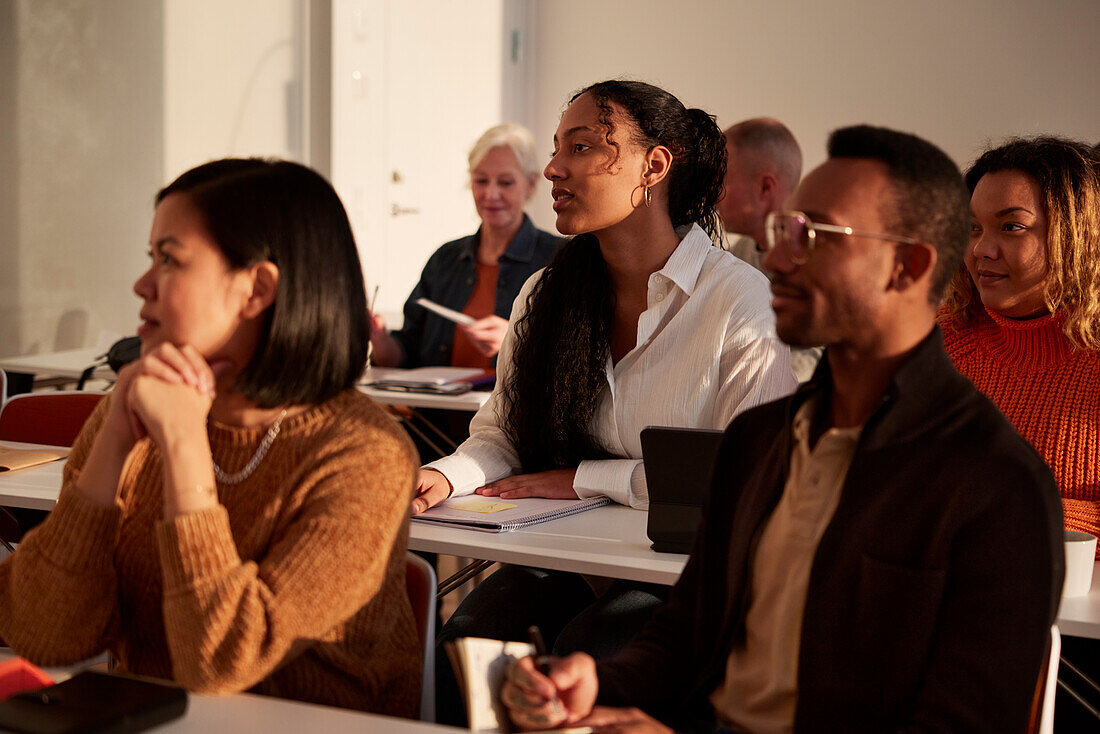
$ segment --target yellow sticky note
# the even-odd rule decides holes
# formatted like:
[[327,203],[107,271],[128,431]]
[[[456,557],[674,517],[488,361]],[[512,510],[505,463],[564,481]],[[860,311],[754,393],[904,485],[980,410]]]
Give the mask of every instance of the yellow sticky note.
[[449,504],[449,508],[465,511],[481,513],[493,513],[510,509],[515,509],[517,505],[489,499],[472,499],[461,502]]

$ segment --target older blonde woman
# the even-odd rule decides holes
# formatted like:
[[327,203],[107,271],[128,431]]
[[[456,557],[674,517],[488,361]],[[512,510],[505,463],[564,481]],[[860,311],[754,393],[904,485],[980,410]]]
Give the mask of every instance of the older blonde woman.
[[981,155],[965,177],[971,193],[972,227],[964,264],[947,291],[941,319],[947,351],[959,370],[992,399],[1020,433],[1033,444],[1052,469],[1061,489],[1066,528],[1100,534],[1100,249],[1100,180],[1097,151],[1085,144],[1051,137],[1012,140]]
[[[512,304],[527,278],[548,263],[562,239],[536,228],[523,209],[533,194],[540,171],[532,134],[519,124],[501,124],[486,131],[468,154],[470,182],[475,207],[483,225],[474,234],[444,244],[428,260],[420,280],[405,303],[403,328],[389,332],[380,316],[373,317],[371,338],[375,365],[408,367],[442,365],[491,368],[504,336]],[[415,303],[422,297],[473,317],[475,323],[460,327]]]

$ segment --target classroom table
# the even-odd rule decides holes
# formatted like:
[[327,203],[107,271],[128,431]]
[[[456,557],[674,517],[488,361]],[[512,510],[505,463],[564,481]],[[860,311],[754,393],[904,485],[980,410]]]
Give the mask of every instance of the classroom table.
[[[455,451],[457,444],[448,432],[431,421],[421,410],[430,409],[470,413],[476,412],[489,398],[490,391],[469,391],[465,393],[449,395],[417,392],[385,390],[360,385],[358,389],[382,405],[393,406],[393,414],[402,424],[408,432],[422,441],[424,446],[436,456],[447,456]],[[430,459],[431,454],[424,459]]]
[[[369,385],[372,380],[396,380],[409,379],[409,375],[419,370],[374,367],[367,370],[363,377],[360,389],[380,404],[404,406],[411,408],[420,408],[475,412],[488,400],[491,393],[489,390],[470,390],[464,393],[454,394],[441,394],[425,392],[380,389]],[[492,376],[492,371],[481,371],[480,376]],[[439,368],[444,371],[451,368]]]
[[[11,472],[0,472],[0,506],[50,511],[56,503],[59,494],[65,461],[57,461]],[[7,441],[0,441],[0,445],[13,448],[42,448],[42,445]]]
[[181,718],[157,728],[156,732],[166,734],[205,734],[209,732],[263,732],[267,734],[299,734],[303,732],[323,732],[327,734],[425,734],[429,732],[458,732],[467,730],[441,725],[383,716],[250,694],[241,694],[219,697],[191,694],[187,713]]
[[[422,392],[380,389],[366,385],[360,385],[359,389],[381,405],[394,406],[394,415],[398,417],[408,432],[421,440],[423,445],[436,456],[445,456],[452,453],[458,446],[447,430],[433,423],[421,410],[430,409],[469,413],[476,412],[490,398],[491,390],[473,390],[457,394],[441,394]],[[401,373],[409,371],[395,368],[384,368],[376,371],[391,379],[399,378]]]
[[[470,530],[411,523],[409,549],[457,555],[481,560],[486,564],[502,562],[661,584],[674,584],[686,562],[686,555],[656,553],[650,549],[645,530],[647,513],[617,505],[609,505],[583,513],[507,533],[486,533]],[[0,506],[51,510],[58,496],[64,462],[59,461],[24,470],[0,473]],[[1063,635],[1100,639],[1100,565],[1099,561],[1094,567],[1093,583],[1089,595],[1062,600],[1057,620]],[[12,442],[1,442],[10,446],[31,446]]]
[[474,390],[455,395],[449,395],[414,392],[383,390],[367,386],[360,386],[359,389],[380,404],[389,405],[406,406],[412,408],[421,408],[438,409],[467,412],[475,412],[489,399],[491,392]]
[[511,532],[492,533],[420,522],[411,522],[409,549],[480,559],[489,564],[499,562],[652,583],[671,585],[678,579],[687,559],[685,554],[658,553],[652,550],[646,533],[647,513],[619,505],[608,505],[592,510]]
[[[396,718],[245,693],[232,695],[214,696],[191,693],[188,699],[188,708],[183,717],[157,727],[154,731],[166,734],[205,734],[209,732],[264,732],[268,734],[298,734],[311,731],[329,734],[426,734],[430,732],[452,732],[467,731],[447,726]],[[62,681],[84,666],[74,666],[70,668],[46,668],[47,672],[57,681]],[[0,661],[10,658],[12,654],[7,648],[0,648]]]
[[1100,639],[1100,561],[1094,564],[1092,582],[1088,595],[1075,597],[1067,597],[1062,599],[1058,613],[1057,621],[1062,635]]
[[[107,350],[99,346],[86,348],[28,355],[0,358],[0,368],[8,372],[30,374],[35,376],[68,378],[73,381],[79,380],[84,370],[96,362],[98,357],[102,357]],[[114,380],[115,373],[105,365],[94,370],[93,378]]]

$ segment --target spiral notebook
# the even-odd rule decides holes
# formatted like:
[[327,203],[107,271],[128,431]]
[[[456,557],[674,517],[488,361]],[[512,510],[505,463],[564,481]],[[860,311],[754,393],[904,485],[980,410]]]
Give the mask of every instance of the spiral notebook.
[[611,500],[605,496],[587,499],[567,500],[528,498],[511,500],[475,495],[459,497],[453,497],[433,508],[412,518],[413,522],[432,523],[460,527],[486,532],[505,532],[573,515],[609,504]]

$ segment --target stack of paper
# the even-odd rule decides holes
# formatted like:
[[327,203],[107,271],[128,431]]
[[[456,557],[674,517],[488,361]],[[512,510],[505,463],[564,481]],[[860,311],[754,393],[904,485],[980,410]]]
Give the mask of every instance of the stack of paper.
[[487,532],[506,532],[580,513],[609,504],[611,500],[605,496],[585,499],[554,499],[532,498],[505,500],[499,498],[470,495],[450,498],[437,506],[411,518],[414,522],[442,524]]
[[485,374],[484,370],[476,368],[450,367],[426,367],[413,369],[371,368],[366,385],[379,389],[412,392],[425,392],[445,394],[457,394],[469,391],[471,387],[470,379]]

